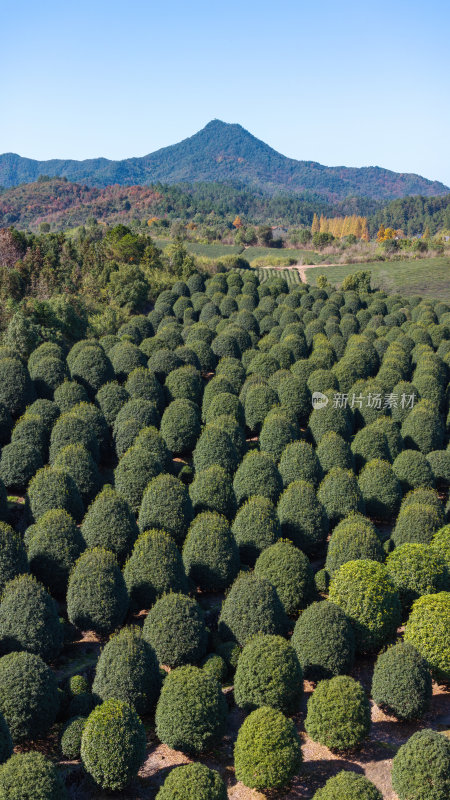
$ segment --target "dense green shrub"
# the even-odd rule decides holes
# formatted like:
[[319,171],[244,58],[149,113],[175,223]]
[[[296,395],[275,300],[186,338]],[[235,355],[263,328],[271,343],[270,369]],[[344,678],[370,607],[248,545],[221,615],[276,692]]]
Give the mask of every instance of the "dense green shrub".
[[144,492],[150,481],[162,472],[168,469],[169,463],[169,453],[164,441],[156,429],[152,428],[146,428],[136,437],[134,445],[121,457],[114,473],[114,481],[117,491],[128,503],[133,513],[138,513],[140,508]]
[[8,521],[10,517],[6,490],[3,482],[0,477],[0,521]]
[[178,478],[168,474],[161,474],[151,480],[145,491],[140,509],[138,523],[141,532],[152,529],[166,530],[175,540],[177,544],[182,544],[193,516],[192,506],[188,490]]
[[377,705],[384,707],[398,718],[408,720],[422,718],[430,706],[432,695],[432,682],[430,673],[425,661],[411,644],[407,642],[399,642],[379,655],[375,665],[372,682],[372,696]]
[[5,720],[2,714],[0,712],[0,764],[3,764],[12,755],[13,749],[13,744],[10,732]]
[[288,784],[301,767],[302,757],[299,737],[292,721],[284,716],[282,712],[264,705],[250,713],[239,730],[234,750],[234,759],[236,778],[250,788],[261,790],[282,788]]
[[279,464],[279,469],[285,489],[292,482],[300,480],[307,481],[317,486],[322,478],[322,470],[315,449],[308,443],[304,441],[296,441],[287,445],[282,452]]
[[243,572],[237,577],[223,603],[219,620],[219,634],[224,641],[234,640],[244,646],[255,633],[284,635],[287,628],[287,619],[283,608],[275,589],[267,580],[260,578],[254,574]]
[[449,574],[450,572],[450,525],[445,525],[436,532],[433,536],[430,546],[431,549],[445,560]]
[[283,451],[288,444],[298,439],[300,434],[300,430],[295,418],[293,420],[290,414],[281,409],[275,409],[269,413],[263,423],[259,439],[259,445],[261,450],[269,453],[277,461],[279,460]]
[[182,362],[176,353],[169,349],[163,347],[152,354],[148,360],[148,367],[151,372],[153,372],[158,380],[163,383],[171,371],[175,370],[182,366]]
[[202,609],[196,601],[184,594],[169,593],[159,598],[149,612],[144,623],[143,633],[144,637],[155,650],[159,663],[171,667],[175,667],[191,663],[198,663],[205,655],[207,644],[207,632]]
[[203,660],[202,669],[221,683],[226,679],[228,672],[228,667],[224,659],[216,653],[211,653]]
[[127,422],[134,420],[136,424],[136,429],[135,436],[142,429],[149,426],[157,427],[160,421],[158,411],[156,405],[150,401],[140,398],[130,398],[120,410],[116,417],[113,429],[113,434],[116,441],[116,448],[118,451],[117,442],[121,430]]
[[62,777],[55,764],[39,752],[35,751],[15,753],[0,769],[0,797],[10,800],[66,800],[68,796]]
[[354,632],[349,619],[340,607],[329,601],[321,601],[310,604],[297,620],[292,637],[291,643],[296,651],[305,677],[315,681],[333,677],[339,674],[349,672],[353,665],[355,650]]
[[245,421],[244,410],[242,404],[237,396],[228,392],[220,392],[212,398],[208,406],[208,410],[206,414],[206,423],[214,423],[218,417],[225,414],[234,417],[237,423],[242,427],[244,427]]
[[212,371],[216,363],[216,357],[209,344],[205,341],[203,341],[199,338],[188,338],[189,347],[195,354],[198,359],[200,368],[203,373],[207,373]]
[[19,534],[15,532],[11,526],[0,521],[0,593],[2,593],[6,583],[21,574],[28,572],[28,563],[26,550]]
[[[114,379],[114,372],[110,360],[101,347],[84,347],[77,356],[74,362],[70,366],[71,377],[82,385],[85,389],[90,398],[94,398],[97,393],[104,384]],[[117,345],[109,352],[111,353],[121,345]]]
[[450,680],[450,592],[440,592],[436,594],[424,595],[413,603],[412,609],[406,625],[404,636],[405,640],[413,645],[427,662],[434,675],[439,679],[446,681]]
[[11,580],[5,585],[0,606],[0,648],[3,654],[16,650],[25,650],[40,656],[47,661],[52,661],[59,655],[63,644],[63,629],[58,616],[58,609],[55,602],[42,585],[32,575],[22,574]]
[[183,546],[183,561],[186,573],[194,582],[198,586],[205,591],[223,591],[233,582],[239,570],[240,563],[238,547],[225,517],[217,513],[207,511],[196,516],[191,524]]
[[364,740],[369,734],[371,722],[370,704],[361,684],[349,676],[345,675],[339,675],[329,679],[320,681],[308,702],[305,728],[309,736],[314,740],[331,749],[342,750],[352,749],[361,745]]
[[[124,382],[135,369],[146,366],[146,358],[143,352],[135,345],[130,342],[122,341],[114,346],[108,353],[116,377],[120,382]],[[108,377],[108,381],[113,378]]]
[[400,747],[393,760],[392,773],[392,785],[400,800],[408,800],[412,798],[416,800],[447,800],[450,790],[450,741],[444,735],[429,729],[415,732],[405,744]]
[[274,544],[281,535],[281,531],[275,507],[270,499],[257,495],[253,495],[244,504],[237,513],[232,525],[232,531],[239,548],[241,562],[252,566],[261,552],[266,548]]
[[196,403],[200,403],[203,385],[200,372],[190,365],[184,365],[170,372],[166,379],[165,386],[168,398],[171,401],[178,399],[186,399]]
[[350,470],[345,470],[339,467],[334,467],[326,474],[319,487],[317,493],[317,499],[323,506],[327,515],[331,525],[335,524],[340,520],[353,512],[365,513],[365,502],[354,473]]
[[81,716],[77,716],[69,719],[63,730],[60,743],[62,753],[65,758],[71,760],[77,759],[80,757],[81,749],[81,740],[87,717]]
[[93,630],[99,634],[105,636],[112,632],[123,622],[128,606],[128,596],[124,580],[114,554],[102,548],[94,548],[83,553],[77,561],[70,576],[67,593],[67,610],[69,619],[79,630]]
[[445,560],[425,544],[415,543],[403,543],[387,556],[386,565],[389,575],[398,592],[404,609],[409,609],[413,602],[420,596],[450,589],[450,580]]
[[442,518],[439,513],[431,504],[418,502],[403,506],[400,510],[392,536],[392,540],[396,547],[405,543],[419,543],[428,544],[431,542],[433,535],[441,526],[442,522]]
[[277,392],[281,406],[295,414],[300,422],[306,425],[311,409],[311,398],[310,393],[305,383],[299,378],[292,374],[282,378],[277,387]]
[[30,482],[27,493],[27,506],[33,520],[36,521],[49,510],[59,508],[66,510],[77,522],[81,520],[84,508],[82,500],[73,478],[62,470],[48,466],[41,469],[37,472]]
[[[324,435],[330,432],[334,432],[344,439],[348,439],[352,432],[352,422],[349,409],[345,408],[334,407],[332,397],[332,393],[328,393],[327,396],[330,395],[328,403],[324,407],[313,409],[309,419],[309,430],[317,446],[320,443]],[[326,394],[327,390],[323,391]]]
[[255,574],[259,577],[268,580],[275,588],[285,611],[289,615],[293,615],[307,606],[314,596],[314,586],[313,573],[308,559],[302,551],[297,548],[289,541],[280,541],[264,549],[257,559],[255,566]]
[[135,519],[128,504],[113,487],[106,485],[88,508],[81,527],[81,531],[88,548],[102,547],[114,553],[121,563],[131,551],[139,533]]
[[219,360],[216,369],[216,375],[223,375],[233,386],[235,391],[239,392],[242,386],[246,376],[246,370],[242,363],[239,359],[226,357]]
[[265,418],[270,410],[279,403],[278,394],[267,384],[262,383],[251,386],[246,394],[244,405],[246,426],[252,431],[259,431]]
[[375,432],[382,432],[386,437],[388,448],[388,460],[392,463],[399,454],[403,448],[403,442],[398,424],[393,421],[391,417],[382,415],[377,418],[375,422],[370,424],[366,429]]
[[40,451],[43,458],[47,459],[48,451],[49,433],[49,429],[45,424],[43,418],[38,415],[27,411],[18,421],[13,430],[11,436],[11,444],[30,444]]
[[151,530],[145,532],[137,539],[132,552],[124,567],[123,573],[130,599],[131,606],[137,609],[150,608],[160,596],[168,592],[176,592],[187,593],[188,585],[180,552],[171,536],[162,530]]
[[200,413],[197,404],[188,399],[184,399],[180,398],[175,400],[168,405],[163,414],[161,421],[161,434],[169,449],[175,453],[183,454],[194,450],[201,429],[200,420]]
[[217,465],[213,465],[206,469],[195,473],[194,481],[191,485],[189,490],[194,512],[197,513],[204,511],[214,511],[225,516],[229,519],[233,517],[236,510],[236,502],[231,477],[229,473],[221,467]]
[[10,413],[4,404],[0,402],[0,445],[4,445],[9,441],[11,432],[13,425],[13,421]]
[[101,479],[98,467],[91,454],[83,444],[71,444],[59,450],[54,462],[54,467],[61,469],[73,478],[85,506],[89,504],[97,494],[101,483]]
[[436,484],[442,487],[450,485],[450,451],[448,450],[440,450],[432,451],[427,455],[427,459],[432,471]]
[[157,658],[152,648],[142,636],[142,630],[137,627],[124,627],[110,639],[102,651],[97,662],[95,676],[92,688],[92,693],[103,701],[113,698],[123,701],[134,708],[137,713],[141,715],[149,713],[156,702],[160,689],[161,682]]
[[200,763],[193,763],[179,766],[172,770],[167,776],[157,795],[157,800],[203,800],[227,800],[226,786],[219,774],[213,770]]
[[289,643],[280,636],[268,635],[257,635],[246,644],[239,658],[234,681],[234,695],[237,705],[247,710],[252,710],[261,706],[268,706],[280,710],[286,714],[293,713],[297,710],[303,691],[303,680],[302,671],[295,651]]
[[130,398],[128,391],[116,381],[112,381],[103,385],[98,392],[96,396],[96,400],[103,414],[108,425],[112,427],[120,410]]
[[356,471],[358,472],[364,467],[366,463],[374,459],[380,459],[385,461],[389,461],[390,456],[387,438],[384,431],[375,429],[372,425],[364,428],[357,432],[352,442],[351,449],[353,454]]
[[280,474],[272,457],[266,453],[259,452],[255,450],[248,453],[239,465],[236,471],[233,483],[236,499],[238,505],[254,495],[259,495],[268,498],[274,502],[276,502],[282,489],[282,482]]
[[400,511],[403,512],[408,507],[412,505],[431,505],[437,514],[442,525],[445,523],[445,516],[443,506],[439,496],[438,492],[431,488],[419,487],[419,488],[412,490],[406,494],[402,501]]
[[68,375],[68,371],[66,363],[59,358],[47,357],[39,360],[33,367],[29,367],[30,375],[35,387],[37,395],[42,398],[52,399],[55,389],[64,382]]
[[363,776],[351,771],[343,770],[336,775],[328,779],[324,786],[314,794],[313,800],[382,800],[382,795],[372,782]]
[[46,733],[55,720],[59,706],[58,690],[55,677],[52,671],[39,656],[22,651],[11,653],[0,658],[0,711],[3,715],[15,744],[29,739],[33,740]]
[[402,495],[401,485],[391,465],[386,461],[377,458],[367,462],[359,475],[358,482],[365,504],[367,515],[386,521],[393,517],[398,511]]
[[398,594],[388,575],[386,568],[376,561],[361,559],[344,563],[333,577],[330,585],[329,598],[343,609],[348,616],[354,628],[357,652],[361,652],[377,650],[394,637],[401,620],[401,609]]
[[153,372],[144,367],[138,367],[129,374],[125,386],[126,391],[131,398],[136,399],[140,398],[151,402],[157,407],[160,412],[164,409],[165,397],[163,388]]
[[238,464],[238,456],[236,450],[230,437],[225,430],[219,428],[213,425],[209,425],[204,429],[197,442],[193,455],[193,460],[195,471],[204,470],[215,464],[232,473],[236,468]]
[[89,398],[86,391],[83,386],[75,381],[66,381],[55,389],[54,396],[54,400],[61,413],[65,413],[77,405],[82,402],[87,402]]
[[0,478],[6,487],[12,491],[21,493],[25,491],[29,482],[39,469],[43,467],[43,459],[40,450],[33,445],[23,441],[16,441],[4,446],[1,452],[0,465]]
[[27,369],[20,361],[14,358],[5,357],[0,359],[0,401],[11,415],[16,418],[25,411],[26,406],[33,402],[35,398],[35,390]]
[[83,444],[91,454],[95,461],[99,461],[99,443],[95,432],[90,424],[83,419],[73,410],[61,415],[56,422],[52,430],[50,442],[50,463],[53,464],[59,452],[65,447],[72,444]]
[[283,537],[291,540],[295,545],[308,554],[315,552],[325,539],[328,531],[328,520],[325,509],[316,495],[313,484],[304,481],[295,481],[286,488],[280,498],[277,509],[282,531]]
[[227,713],[226,702],[219,683],[216,679],[208,675],[205,671],[194,666],[184,666],[170,672],[164,681],[160,697],[157,705],[155,719],[157,736],[162,742],[170,747],[191,754],[197,754],[209,749],[219,740],[224,730]]
[[133,708],[123,701],[111,698],[95,708],[89,716],[83,730],[81,746],[81,756],[84,767],[98,785],[107,790],[122,791],[136,775],[145,758],[146,736],[144,727]]
[[432,451],[441,449],[444,441],[444,427],[440,416],[434,405],[428,401],[423,400],[414,406],[402,424],[401,432],[403,437],[406,448],[417,449],[426,455]]
[[384,550],[378,534],[373,524],[367,519],[358,514],[351,514],[335,527],[329,541],[325,566],[327,571],[332,576],[345,562],[361,559],[368,559],[380,562],[384,560]]
[[405,449],[395,458],[392,467],[395,474],[400,482],[404,492],[420,487],[434,487],[434,478],[432,469],[425,455],[418,451]]
[[323,436],[317,447],[316,452],[323,474],[328,472],[335,467],[339,467],[343,469],[353,469],[353,455],[349,443],[334,431],[330,431]]

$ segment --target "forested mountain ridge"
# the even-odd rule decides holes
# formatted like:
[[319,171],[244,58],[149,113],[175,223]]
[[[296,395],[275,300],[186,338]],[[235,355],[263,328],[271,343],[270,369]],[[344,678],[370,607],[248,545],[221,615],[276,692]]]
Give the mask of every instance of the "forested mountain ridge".
[[13,153],[0,154],[0,186],[9,187],[36,181],[41,174],[65,177],[70,180],[100,187],[113,184],[126,185],[147,185],[157,182],[171,184],[183,182],[239,182],[273,194],[280,192],[299,193],[311,191],[333,202],[341,201],[350,196],[361,196],[385,201],[410,195],[438,196],[447,193],[449,188],[437,181],[430,181],[418,175],[406,173],[398,173],[378,167],[351,168],[342,166],[328,167],[312,161],[298,161],[282,155],[237,124],[229,124],[214,119],[201,130],[189,138],[145,156],[118,161],[96,158],[82,161],[58,159],[39,161],[22,157]]

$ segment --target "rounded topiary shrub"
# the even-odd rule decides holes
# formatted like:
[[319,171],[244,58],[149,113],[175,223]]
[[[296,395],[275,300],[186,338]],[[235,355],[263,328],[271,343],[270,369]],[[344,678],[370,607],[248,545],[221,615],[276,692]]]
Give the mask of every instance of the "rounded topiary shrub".
[[[114,473],[114,482],[117,492],[126,500],[135,515],[139,512],[145,490],[150,481],[168,468],[166,460],[157,441],[147,442],[142,441],[141,437],[144,431],[141,431],[134,444],[120,459]],[[154,431],[154,440],[159,439],[160,444],[165,447],[164,443],[155,429],[147,428],[145,431]]]
[[200,403],[203,387],[200,372],[191,365],[184,365],[172,371],[166,378],[165,387],[168,399],[172,401],[176,399],[186,399],[196,403]]
[[207,469],[195,473],[194,480],[190,487],[189,491],[194,511],[196,513],[204,511],[214,511],[225,516],[229,519],[233,517],[236,510],[236,503],[231,476],[228,472],[218,465],[213,465]]
[[344,563],[333,577],[329,588],[329,599],[341,607],[349,617],[355,632],[356,648],[358,652],[373,651],[378,649],[393,638],[401,621],[401,609],[399,597],[384,565],[375,561],[363,559]]
[[45,513],[32,528],[27,531],[27,544],[30,569],[37,579],[43,583],[53,595],[59,598],[65,597],[69,574],[75,562],[85,548],[85,542],[78,527],[72,517],[62,509],[54,509]]
[[162,416],[160,429],[161,434],[169,449],[175,453],[181,454],[194,450],[201,429],[199,408],[197,404],[188,399],[179,398],[169,404]]
[[433,536],[430,546],[431,549],[445,560],[449,574],[450,572],[450,525],[445,525],[436,532]]
[[98,660],[92,690],[93,694],[104,701],[112,698],[123,701],[134,708],[139,715],[147,714],[155,704],[159,694],[161,682],[158,663],[154,650],[143,637],[141,628],[135,627],[124,627],[110,639],[102,651]]
[[234,478],[233,484],[236,498],[238,505],[254,495],[258,495],[269,498],[272,502],[276,502],[282,489],[282,482],[280,474],[273,459],[269,454],[259,452],[255,450],[247,454],[237,468]]
[[83,386],[75,381],[65,381],[55,389],[54,396],[54,401],[62,414],[70,410],[81,402],[88,402],[88,396],[86,391]]
[[340,607],[329,601],[321,601],[310,604],[297,620],[292,637],[291,643],[296,651],[305,677],[315,681],[333,677],[350,671],[353,665],[355,650],[354,632],[349,619]]
[[267,706],[278,709],[287,714],[296,712],[303,692],[303,680],[302,671],[295,650],[285,639],[279,636],[267,635],[257,635],[246,644],[239,658],[234,681],[234,695],[237,705],[246,710],[252,710],[258,707]]
[[191,524],[183,546],[183,561],[187,577],[192,579],[194,583],[204,591],[216,592],[225,590],[234,580],[239,570],[240,563],[238,546],[231,532],[229,524],[226,518],[217,513],[207,511],[196,516]]
[[[147,359],[142,351],[135,345],[130,342],[122,341],[114,346],[109,352],[109,356],[116,377],[120,382],[124,382],[131,373],[137,368],[146,366]],[[109,377],[108,380],[113,379]]]
[[259,445],[261,450],[269,453],[278,462],[283,451],[288,444],[293,442],[299,438],[300,434],[300,430],[295,418],[292,420],[289,414],[280,409],[276,409],[267,416],[263,423],[259,439]]
[[392,785],[400,800],[408,800],[412,798],[416,800],[447,800],[450,790],[450,741],[445,735],[429,729],[415,732],[405,744],[400,747],[393,760],[392,771]]
[[38,449],[42,456],[46,458],[48,454],[48,449],[49,431],[53,422],[45,423],[43,417],[38,414],[27,411],[18,421],[13,430],[11,436],[11,444],[29,444]]
[[280,541],[266,548],[259,556],[255,565],[255,573],[258,577],[268,580],[275,588],[286,613],[293,616],[301,609],[305,608],[314,597],[314,582],[312,569],[306,555],[289,541]]
[[112,427],[120,410],[130,398],[128,391],[116,381],[112,381],[102,386],[96,396],[96,400],[103,414],[108,425]]
[[277,387],[277,392],[279,400],[283,408],[285,408],[296,415],[299,421],[306,425],[311,409],[311,395],[304,382],[299,378],[290,373],[289,377],[284,377],[279,383]]
[[280,498],[277,509],[282,531],[283,537],[290,539],[295,545],[308,554],[315,552],[325,540],[328,530],[328,518],[324,507],[316,495],[313,484],[303,481],[295,481],[286,488]]
[[200,763],[192,763],[174,768],[167,776],[155,799],[158,800],[193,800],[227,800],[227,793],[225,783],[217,772]]
[[414,602],[406,625],[404,637],[406,642],[411,643],[427,662],[430,668],[437,679],[448,681],[450,677],[450,592],[440,592],[436,594],[425,595]]
[[172,537],[163,530],[151,530],[145,532],[137,539],[132,552],[125,565],[123,571],[125,581],[129,595],[131,607],[135,609],[150,608],[160,596],[168,592],[176,592],[187,593],[188,586],[181,555]]
[[108,699],[92,711],[87,720],[83,731],[81,745],[81,756],[84,767],[98,785],[107,790],[122,791],[136,775],[145,757],[146,738],[145,729],[134,709],[125,702],[117,699]]
[[372,696],[377,705],[386,708],[389,713],[394,714],[397,718],[406,720],[419,719],[426,713],[430,706],[432,694],[432,684],[431,675],[426,662],[409,642],[399,642],[379,655],[375,665],[372,682]]
[[193,463],[196,471],[204,470],[213,465],[218,465],[232,474],[238,465],[238,456],[236,450],[230,437],[225,431],[213,425],[209,425],[204,429],[197,442],[193,455]]
[[267,547],[274,544],[282,534],[275,506],[269,498],[258,495],[253,495],[240,508],[232,524],[232,531],[239,548],[241,562],[252,566],[261,552]]
[[314,794],[313,800],[383,800],[382,796],[380,792],[373,783],[363,776],[351,771],[343,770],[336,775],[328,779],[324,786]]
[[34,401],[35,397],[35,391],[27,369],[17,358],[4,357],[6,358],[0,358],[0,402],[15,419],[24,412],[26,407]]
[[197,754],[210,749],[220,738],[224,730],[227,713],[226,702],[218,681],[196,666],[184,666],[171,671],[164,681],[160,697],[157,705],[155,719],[157,736],[165,744],[172,748],[191,754]]
[[402,424],[401,433],[404,440],[405,447],[419,450],[426,455],[432,451],[441,449],[443,445],[445,432],[443,423],[437,408],[430,401],[422,400],[412,409]]
[[0,711],[3,715],[14,743],[35,739],[46,734],[50,727],[55,721],[59,707],[58,689],[55,677],[52,671],[39,656],[22,651],[11,653],[0,658]]
[[300,740],[292,721],[284,716],[282,712],[264,705],[250,713],[240,728],[234,750],[234,761],[236,778],[250,788],[259,790],[272,789],[280,789],[287,785],[301,768],[302,758]]
[[211,653],[203,660],[202,669],[221,683],[226,679],[228,672],[228,667],[224,659],[218,653]]
[[396,547],[406,543],[416,543],[429,544],[431,541],[435,532],[441,527],[442,521],[442,517],[438,510],[432,505],[428,503],[413,502],[401,508],[392,535],[392,540]]
[[83,444],[91,454],[95,461],[99,461],[99,443],[95,432],[90,424],[79,416],[73,408],[71,411],[61,415],[57,420],[52,430],[50,442],[50,463],[53,464],[60,450],[69,445],[74,444]]
[[325,566],[329,575],[333,575],[342,565],[348,561],[362,559],[368,559],[383,562],[385,554],[382,543],[373,523],[366,518],[359,514],[351,514],[339,523],[334,530],[329,541]]
[[101,477],[97,466],[91,454],[83,444],[70,444],[60,450],[55,458],[54,465],[55,468],[60,468],[73,478],[81,496],[83,503],[87,506],[94,498],[97,494],[101,484]]
[[264,383],[260,384],[256,383],[249,388],[246,394],[244,405],[246,426],[252,431],[256,431],[260,430],[262,424],[269,411],[278,404],[279,400],[277,393],[268,385]]
[[79,759],[81,750],[81,743],[82,735],[87,718],[84,716],[77,716],[68,720],[64,728],[61,736],[60,745],[63,756],[69,760]]
[[39,469],[43,467],[44,463],[41,451],[35,445],[22,441],[15,441],[4,446],[1,452],[0,465],[0,478],[6,487],[12,491],[21,493],[25,491],[29,482]]
[[59,358],[49,357],[40,359],[30,371],[30,376],[34,383],[37,395],[42,398],[52,399],[54,391],[68,376],[68,371],[66,363]]
[[139,532],[134,516],[128,504],[113,487],[107,485],[96,497],[89,507],[84,518],[81,528],[82,534],[88,548],[102,547],[114,553],[121,563],[131,551],[138,536]]
[[128,377],[125,386],[126,391],[131,398],[141,398],[151,402],[156,405],[159,411],[163,410],[165,403],[165,397],[163,388],[153,372],[144,367],[140,367],[131,372]]
[[327,393],[330,395],[328,403],[323,408],[316,408],[312,410],[309,420],[309,429],[317,446],[320,443],[324,435],[330,432],[334,432],[344,439],[348,439],[352,432],[352,422],[350,410],[346,408],[334,408],[332,393]]
[[322,470],[315,450],[309,443],[302,441],[296,441],[287,445],[282,452],[279,464],[279,469],[283,482],[284,487],[295,481],[300,480],[307,481],[317,486],[320,482],[322,478]]
[[55,602],[42,585],[31,575],[24,574],[18,576],[7,583],[4,588],[0,606],[0,649],[3,654],[16,650],[25,650],[40,656],[47,661],[52,661],[59,655],[63,644],[63,627],[59,619],[57,606]]
[[358,481],[359,487],[365,503],[367,514],[380,520],[388,520],[397,513],[401,501],[402,491],[400,482],[390,464],[386,461],[378,459],[367,462],[359,476]]
[[228,392],[221,392],[213,397],[210,402],[208,408],[205,421],[207,424],[214,422],[217,417],[225,414],[234,417],[240,426],[244,428],[245,420],[243,406],[237,396]]
[[144,493],[140,509],[138,523],[141,532],[152,529],[166,530],[175,540],[178,545],[182,544],[193,516],[192,505],[188,490],[178,478],[168,474],[161,474],[151,480]]
[[11,526],[0,521],[0,593],[2,593],[6,583],[19,575],[28,571],[28,565],[27,554],[22,539],[19,534],[15,532]]
[[351,446],[356,470],[358,472],[370,461],[374,459],[380,459],[384,461],[388,461],[390,456],[387,438],[384,432],[373,428],[373,426],[368,426],[358,431],[355,436]]
[[77,522],[82,519],[84,507],[80,494],[74,480],[63,470],[51,467],[44,467],[38,471],[29,484],[27,494],[27,504],[32,520],[38,521],[41,516],[51,509],[61,508],[67,511]]
[[287,629],[287,620],[283,607],[274,587],[266,580],[258,577],[252,573],[241,573],[236,579],[223,603],[219,620],[219,634],[224,641],[233,640],[244,646],[255,633],[283,635]]
[[403,607],[407,610],[418,597],[427,594],[433,594],[450,588],[450,580],[445,560],[427,545],[418,543],[403,543],[387,556],[386,565],[388,573],[399,594]]
[[319,486],[317,494],[317,498],[324,508],[331,525],[335,524],[340,520],[353,512],[365,513],[365,503],[355,475],[351,470],[346,470],[339,467],[333,467],[327,474]]
[[431,466],[424,454],[418,451],[405,449],[395,459],[392,466],[394,472],[401,484],[404,493],[413,489],[420,487],[434,487],[434,477]]
[[347,750],[360,746],[369,733],[371,722],[370,704],[361,684],[347,675],[339,675],[329,679],[320,681],[308,702],[305,723],[305,728],[309,736],[316,741],[332,750]]
[[331,430],[323,436],[317,447],[316,452],[323,474],[335,467],[339,467],[345,469],[353,469],[353,455],[349,443],[338,434]]
[[0,797],[10,800],[47,800],[66,800],[68,796],[62,777],[56,765],[40,752],[32,751],[16,753],[0,768]]
[[79,630],[92,630],[99,634],[104,636],[114,631],[124,620],[128,606],[128,595],[123,577],[113,553],[102,548],[94,548],[83,553],[77,561],[70,576],[67,593],[67,610],[69,619]]
[[143,633],[145,639],[155,650],[159,663],[171,667],[197,663],[202,659],[206,652],[208,638],[202,609],[196,601],[186,595],[177,593],[168,593],[157,600],[147,616],[144,624]]
[[95,347],[84,347],[70,365],[71,377],[82,385],[90,397],[93,398],[102,386],[109,381],[113,380],[114,374],[110,360],[101,347],[97,346]]

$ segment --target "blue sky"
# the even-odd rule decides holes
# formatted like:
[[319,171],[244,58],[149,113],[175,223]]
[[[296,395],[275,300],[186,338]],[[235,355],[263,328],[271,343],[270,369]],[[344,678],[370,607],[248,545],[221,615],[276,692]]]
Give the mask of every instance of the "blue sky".
[[76,2],[2,0],[2,41],[0,51],[0,152],[12,151],[33,158],[106,156],[115,159],[144,154],[193,134],[212,118],[239,123],[285,155],[332,165],[378,165],[402,172],[415,172],[450,185],[450,57],[449,48],[450,6],[447,0],[374,2],[321,0],[317,3],[289,0],[230,3],[197,0],[156,2],[87,0]]

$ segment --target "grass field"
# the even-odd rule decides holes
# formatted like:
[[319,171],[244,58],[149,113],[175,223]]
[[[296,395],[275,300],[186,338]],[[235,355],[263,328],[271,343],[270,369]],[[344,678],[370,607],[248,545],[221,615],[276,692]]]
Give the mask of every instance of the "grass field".
[[298,249],[279,249],[264,247],[249,247],[243,251],[242,255],[248,260],[250,264],[257,259],[263,258],[268,259],[272,258],[275,260],[282,258],[288,258],[308,264],[320,263],[326,258],[310,250]]
[[369,270],[372,275],[372,286],[382,289],[390,293],[399,293],[407,296],[415,294],[434,297],[450,302],[450,257],[436,257],[413,260],[382,262],[373,262],[365,264],[342,265],[317,269],[306,270],[307,282],[315,285],[319,274],[325,274],[330,282],[334,284],[340,284],[346,275],[362,270]]
[[[291,261],[301,261],[307,264],[317,264],[326,259],[324,256],[309,250],[299,249],[279,249],[264,247],[249,247],[245,249],[239,245],[213,244],[203,244],[192,242],[186,242],[185,245],[188,251],[194,255],[211,259],[219,258],[231,255],[241,255],[252,264],[255,260],[264,259],[269,263],[272,259],[275,264],[281,259],[291,259]],[[173,242],[169,239],[155,238],[154,241],[157,246],[163,250]]]

